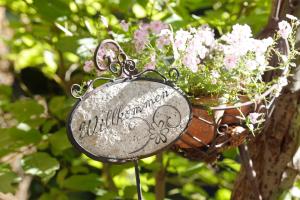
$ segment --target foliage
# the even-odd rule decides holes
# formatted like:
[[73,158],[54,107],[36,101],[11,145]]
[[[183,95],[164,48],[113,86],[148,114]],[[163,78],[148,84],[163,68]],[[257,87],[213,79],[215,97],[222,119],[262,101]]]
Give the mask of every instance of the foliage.
[[[0,36],[0,40],[5,42],[11,51],[3,57],[10,61],[15,79],[15,87],[0,85],[0,157],[3,158],[14,153],[22,155],[25,147],[34,147],[35,152],[22,158],[21,166],[25,173],[34,176],[30,186],[30,199],[39,199],[43,200],[58,199],[122,199],[136,198],[133,164],[115,165],[105,164],[91,160],[74,149],[67,139],[65,129],[66,117],[75,101],[69,97],[70,84],[90,79],[89,74],[83,73],[82,67],[91,49],[100,41],[113,35],[123,37],[115,34],[121,28],[119,24],[123,20],[132,23],[142,20],[146,22],[153,20],[161,20],[171,25],[176,29],[204,24],[209,24],[216,30],[216,34],[221,34],[229,31],[231,26],[236,23],[248,23],[257,34],[267,22],[271,2],[262,0],[247,1],[241,0],[161,0],[155,1],[149,0],[57,0],[53,1],[41,0],[0,0],[0,5],[6,9],[6,16],[13,33],[11,38]],[[237,160],[237,151],[233,149],[224,153],[214,167],[201,162],[191,162],[171,152],[164,153],[162,164],[154,157],[144,159],[140,162],[142,187],[145,199],[154,199],[155,176],[162,165],[166,172],[166,199],[229,199],[235,178],[240,166]],[[0,191],[5,193],[9,192],[14,193],[22,179],[20,174],[14,172],[12,168],[5,164],[0,164]],[[100,16],[105,16],[108,20],[110,32],[105,31],[106,27],[101,23]]]

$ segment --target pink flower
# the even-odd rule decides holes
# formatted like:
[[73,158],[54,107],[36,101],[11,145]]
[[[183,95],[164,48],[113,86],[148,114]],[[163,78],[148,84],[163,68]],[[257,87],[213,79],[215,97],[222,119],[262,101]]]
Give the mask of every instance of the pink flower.
[[120,25],[125,32],[127,32],[129,28],[129,23],[126,23],[125,20],[122,20],[120,23]]
[[279,32],[280,36],[284,39],[287,39],[292,32],[292,28],[288,22],[284,20],[280,22],[279,22],[278,26],[279,28]]
[[171,31],[169,29],[166,29],[162,30],[159,37],[156,41],[156,45],[158,49],[163,49],[163,47],[169,45],[171,42]]
[[164,22],[158,21],[152,21],[149,25],[150,30],[154,33],[157,34],[158,34],[162,31],[160,30],[166,29],[168,28],[167,24],[162,23]]
[[145,48],[147,43],[149,42],[148,38],[149,34],[147,30],[141,27],[141,28],[135,31],[134,34],[134,39],[135,47],[137,51],[141,51]]
[[91,72],[93,68],[93,61],[89,60],[90,61],[86,61],[84,65],[83,70],[86,72]]
[[228,55],[226,56],[225,56],[224,60],[225,68],[226,70],[230,70],[236,66],[238,59],[235,55]]
[[150,58],[150,62],[145,65],[144,69],[147,70],[147,69],[154,70],[156,65],[156,56],[154,52],[153,54],[151,54]]

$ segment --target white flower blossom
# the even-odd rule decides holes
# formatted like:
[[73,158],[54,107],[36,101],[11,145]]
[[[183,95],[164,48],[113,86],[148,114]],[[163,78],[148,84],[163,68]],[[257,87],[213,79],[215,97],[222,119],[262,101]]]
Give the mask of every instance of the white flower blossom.
[[284,39],[287,39],[292,32],[292,28],[290,24],[286,21],[284,20],[278,23],[280,24],[278,24],[279,32],[280,36]]
[[246,24],[244,25],[237,24],[233,26],[233,28],[232,32],[223,36],[222,35],[222,40],[223,40],[229,44],[239,43],[243,41],[245,41],[245,39],[248,39],[252,37],[252,33],[251,28],[247,25]]
[[187,44],[188,39],[192,38],[192,35],[187,31],[185,31],[181,29],[175,33],[175,39],[174,44],[176,48],[180,51],[184,51],[186,47],[186,42]]
[[290,14],[288,14],[285,16],[289,19],[294,20],[298,20],[298,18]]
[[283,87],[287,85],[288,85],[288,81],[286,77],[279,77],[278,82],[279,86]]
[[252,71],[256,70],[258,65],[256,61],[254,60],[247,60],[246,63],[246,68],[250,70],[251,71]]

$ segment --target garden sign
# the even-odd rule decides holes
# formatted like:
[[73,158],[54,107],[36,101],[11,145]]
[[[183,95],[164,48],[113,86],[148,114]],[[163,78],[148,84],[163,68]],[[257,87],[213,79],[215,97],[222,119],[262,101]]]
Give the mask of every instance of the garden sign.
[[[79,97],[78,101],[70,114],[68,121],[68,136],[75,147],[93,159],[109,162],[126,162],[153,155],[171,145],[178,139],[188,126],[191,119],[191,108],[189,102],[182,92],[177,89],[173,83],[161,75],[162,79],[150,79],[141,76],[147,73],[160,73],[153,70],[146,71],[137,75],[129,75],[135,67],[133,61],[128,59],[126,55],[117,44],[109,40],[100,44],[96,51],[103,50],[103,46],[109,44],[114,48],[115,57],[108,57],[109,69],[115,72],[114,66],[119,65],[123,74],[129,74],[127,76],[115,79],[109,79],[108,83],[95,88],[93,86],[95,81],[101,79],[99,77],[87,84],[87,89],[85,93]],[[99,61],[96,56],[95,64],[99,66]]]

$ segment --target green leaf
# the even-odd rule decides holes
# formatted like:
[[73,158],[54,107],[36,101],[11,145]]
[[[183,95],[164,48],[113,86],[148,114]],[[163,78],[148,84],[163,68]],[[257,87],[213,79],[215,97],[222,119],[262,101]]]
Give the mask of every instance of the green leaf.
[[9,86],[4,85],[0,85],[0,108],[3,104],[4,105],[8,104],[11,97],[12,92],[12,88]]
[[33,4],[37,11],[39,15],[40,15],[49,21],[53,21],[57,19],[58,17],[67,16],[71,13],[68,5],[66,1],[58,0],[53,1],[43,0],[35,0]]
[[57,175],[56,180],[59,186],[59,187],[63,187],[63,180],[64,182],[66,175],[67,177],[68,171],[68,170],[69,169],[65,168],[61,170],[60,170]]
[[37,101],[30,99],[25,99],[14,102],[7,107],[7,110],[11,112],[16,119],[20,122],[23,122],[40,117],[40,116],[44,111],[44,107],[38,103],[37,102]]
[[18,176],[13,172],[11,170],[9,166],[5,164],[0,164],[0,192],[5,193],[14,193],[16,188],[15,189],[16,183],[20,180]]
[[76,53],[76,51],[79,46],[78,39],[80,38],[76,37],[61,37],[55,45],[57,48],[63,52],[68,52],[66,51]]
[[41,136],[37,130],[33,130],[26,131],[20,130],[16,128],[11,128],[7,129],[0,129],[0,147],[1,145],[0,152],[0,157],[17,150],[21,147],[24,146],[31,144],[36,144],[41,140]]
[[95,199],[98,200],[109,200],[116,199],[121,199],[119,198],[118,198],[118,194],[116,192],[112,192],[111,191],[107,192],[103,195],[100,196]]
[[[44,61],[43,56],[44,46],[40,43],[39,43],[34,46],[30,48],[24,49],[19,52],[15,56],[15,68],[16,70],[20,70],[27,67],[32,66],[37,66],[43,64]],[[23,59],[18,59],[18,58],[22,58]]]
[[204,182],[209,185],[217,185],[219,181],[218,178],[215,173],[214,170],[207,167],[202,167],[204,168],[199,169],[198,175],[199,173],[199,178]]
[[225,158],[225,159],[218,163],[218,164],[222,166],[226,166],[229,167],[237,172],[240,170],[241,165],[237,162],[231,159],[227,158]]
[[64,180],[63,185],[63,187],[69,189],[79,191],[89,191],[93,192],[96,191],[97,187],[99,187],[101,183],[100,176],[100,175],[92,173],[91,173],[87,175],[74,175]]
[[219,189],[216,193],[215,198],[217,200],[230,200],[231,196],[231,191],[225,188],[223,188]]
[[50,102],[49,103],[49,108],[50,112],[60,119],[64,121],[66,120],[69,113],[74,102],[72,99],[69,99],[64,96],[59,96],[52,98]]
[[43,123],[42,128],[42,133],[49,133],[54,126],[58,123],[57,120],[56,120],[52,118],[49,119],[44,122],[46,123]]
[[66,130],[67,129],[63,128],[58,131],[50,136],[49,139],[51,146],[51,150],[53,154],[57,156],[63,154],[63,151],[71,147],[73,147],[72,146],[68,139],[67,135]]
[[25,173],[41,177],[44,182],[46,182],[51,179],[59,168],[59,162],[48,154],[43,152],[38,152],[33,154],[32,154],[22,159],[21,163]]
[[51,189],[50,193],[46,193],[42,195],[39,199],[40,200],[67,200],[69,199],[65,193],[65,191],[61,191],[55,188],[51,188]]

